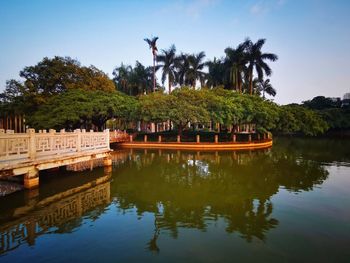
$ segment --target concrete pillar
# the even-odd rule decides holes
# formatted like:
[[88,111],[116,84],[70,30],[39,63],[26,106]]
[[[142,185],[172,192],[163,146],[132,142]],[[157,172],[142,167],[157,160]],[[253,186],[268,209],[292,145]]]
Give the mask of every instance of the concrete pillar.
[[15,133],[18,133],[17,126],[17,115],[15,115],[14,118],[14,129]]
[[148,140],[146,133],[144,136],[144,142],[147,142],[147,138]]
[[160,134],[158,137],[158,142],[162,142],[162,136]]
[[200,143],[200,135],[196,135],[196,142],[199,143]]
[[39,171],[35,168],[34,167],[28,171],[24,176],[24,188],[28,189],[32,189],[38,187],[39,185]]
[[218,143],[218,136],[219,135],[215,134],[215,143]]
[[232,141],[235,142],[236,142],[236,135],[234,133],[232,136]]
[[177,135],[177,142],[180,143],[181,141],[181,136],[179,135]]
[[112,158],[110,157],[105,157],[103,161],[103,163],[105,167],[108,166],[112,166]]

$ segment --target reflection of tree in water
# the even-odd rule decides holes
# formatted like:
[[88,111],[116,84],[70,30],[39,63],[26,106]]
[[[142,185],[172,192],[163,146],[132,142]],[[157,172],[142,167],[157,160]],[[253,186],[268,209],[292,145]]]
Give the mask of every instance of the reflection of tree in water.
[[179,228],[193,228],[205,231],[210,223],[223,218],[227,224],[226,231],[230,233],[236,232],[249,242],[254,238],[265,240],[266,232],[278,225],[278,220],[272,217],[273,205],[270,199],[282,187],[290,191],[312,190],[314,185],[322,183],[327,177],[327,171],[316,162],[304,160],[290,152],[285,152],[282,147],[275,150],[267,151],[236,153],[231,152],[221,153],[209,153],[169,152],[147,151],[147,154],[135,151],[126,162],[117,167],[118,176],[111,186],[112,190],[118,201],[118,206],[122,209],[136,208],[139,216],[146,212],[151,212],[155,214],[155,226],[154,235],[148,244],[148,248],[153,251],[160,251],[156,241],[161,231],[167,231],[176,239]]

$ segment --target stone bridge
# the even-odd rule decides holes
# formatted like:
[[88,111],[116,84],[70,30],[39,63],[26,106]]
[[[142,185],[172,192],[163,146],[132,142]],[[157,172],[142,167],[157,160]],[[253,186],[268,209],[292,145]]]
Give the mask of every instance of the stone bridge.
[[70,165],[82,162],[93,161],[97,159],[104,159],[104,165],[109,166],[113,164],[110,158],[110,134],[108,129],[102,132],[87,131],[78,129],[73,132],[67,132],[64,130],[57,132],[51,129],[47,133],[45,129],[36,133],[34,129],[27,129],[27,133],[15,133],[11,130],[6,130],[0,129],[0,179],[7,179],[13,176],[24,175],[24,188],[33,188],[39,186],[39,171],[64,166]]

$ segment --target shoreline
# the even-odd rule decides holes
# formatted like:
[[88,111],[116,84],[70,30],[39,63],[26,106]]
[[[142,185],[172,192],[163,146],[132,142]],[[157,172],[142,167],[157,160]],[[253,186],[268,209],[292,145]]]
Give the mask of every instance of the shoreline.
[[185,142],[128,142],[117,144],[121,148],[130,148],[151,149],[173,149],[196,150],[244,150],[261,149],[268,148],[272,147],[273,143],[273,139],[269,139],[265,140],[248,142],[229,142],[207,143]]

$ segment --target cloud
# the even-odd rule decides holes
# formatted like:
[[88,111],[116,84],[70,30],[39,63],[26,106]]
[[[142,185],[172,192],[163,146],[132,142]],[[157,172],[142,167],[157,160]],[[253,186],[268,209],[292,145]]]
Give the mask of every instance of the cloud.
[[250,14],[257,16],[266,14],[267,13],[273,10],[275,10],[282,6],[286,3],[286,0],[261,0],[251,6],[250,9]]
[[217,4],[218,0],[195,0],[191,2],[188,2],[187,6],[185,8],[186,14],[191,17],[195,19],[199,18],[202,12],[206,9],[216,4]]
[[180,1],[173,2],[169,5],[165,7],[160,11],[163,13],[173,13],[175,12],[184,14],[189,17],[193,19],[197,19],[201,16],[204,11],[213,6],[217,4],[220,0],[194,0],[188,1],[178,0]]

